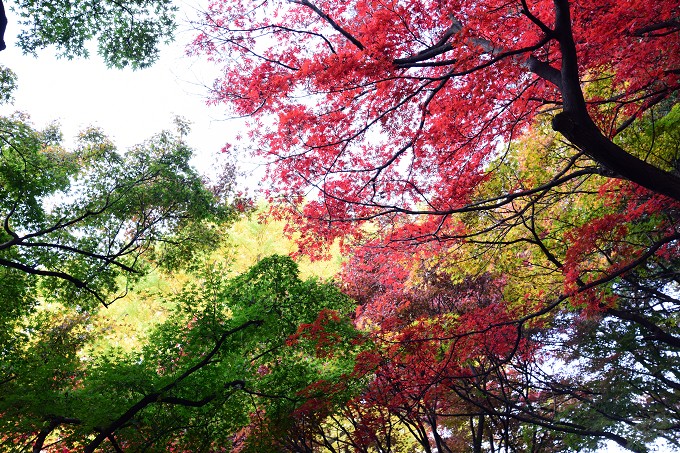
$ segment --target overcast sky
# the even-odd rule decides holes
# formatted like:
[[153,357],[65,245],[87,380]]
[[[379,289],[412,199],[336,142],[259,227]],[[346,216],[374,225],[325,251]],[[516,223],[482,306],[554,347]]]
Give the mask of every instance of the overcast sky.
[[[212,168],[221,148],[232,139],[239,124],[225,119],[224,109],[206,106],[205,102],[207,91],[205,85],[210,84],[216,74],[215,66],[184,56],[184,47],[190,38],[186,24],[179,26],[184,30],[172,45],[163,47],[160,60],[151,68],[137,71],[108,69],[96,53],[89,60],[80,59],[68,60],[55,58],[53,49],[42,50],[37,57],[23,56],[15,44],[15,36],[18,32],[14,14],[8,10],[7,50],[0,52],[0,63],[12,69],[18,75],[18,87],[13,105],[0,106],[0,114],[6,115],[18,110],[29,114],[37,128],[54,121],[60,122],[67,143],[89,124],[101,127],[122,150],[144,141],[155,133],[172,127],[174,115],[181,115],[193,123],[188,142],[196,151],[195,164],[203,170]],[[180,22],[193,11],[185,5],[180,14]]]

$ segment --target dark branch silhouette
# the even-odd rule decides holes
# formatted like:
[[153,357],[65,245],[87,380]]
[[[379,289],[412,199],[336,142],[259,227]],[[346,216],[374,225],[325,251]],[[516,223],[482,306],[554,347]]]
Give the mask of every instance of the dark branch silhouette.
[[[204,356],[199,362],[185,371],[172,382],[155,392],[149,393],[106,427],[102,428],[97,436],[84,448],[84,452],[90,453],[96,450],[102,442],[114,434],[119,429],[124,426],[139,412],[151,404],[158,403],[176,404],[191,407],[200,407],[206,404],[216,397],[216,395],[210,395],[199,401],[194,401],[183,398],[174,397],[166,395],[192,374],[211,363],[212,359],[219,351],[224,343],[230,336],[251,326],[261,326],[262,320],[252,320],[244,323],[223,333],[215,344],[211,351]],[[242,389],[244,385],[244,381],[238,380],[224,384],[225,388],[231,387],[237,389]]]
[[6,44],[4,38],[5,33],[8,22],[5,11],[4,4],[2,0],[0,0],[0,51],[5,50],[6,48]]

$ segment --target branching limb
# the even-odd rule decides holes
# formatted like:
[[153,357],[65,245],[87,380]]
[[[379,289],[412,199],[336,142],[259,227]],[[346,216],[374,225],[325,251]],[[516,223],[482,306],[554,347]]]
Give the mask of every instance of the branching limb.
[[333,19],[327,14],[322,11],[315,5],[308,0],[288,0],[289,2],[301,5],[309,8],[313,11],[320,17],[328,23],[333,28],[344,36],[353,44],[360,50],[364,50],[365,48],[363,44],[351,34],[346,30],[342,27]]
[[82,423],[80,419],[67,417],[55,416],[49,420],[49,424],[39,432],[33,445],[32,449],[33,453],[40,453],[43,449],[44,443],[48,435],[55,429],[62,424],[66,424],[77,425]]
[[[180,404],[185,403],[188,407],[203,401],[193,402],[182,398],[166,397],[166,394],[177,387],[183,381],[197,371],[210,364],[212,359],[219,351],[224,343],[230,336],[251,326],[260,326],[263,321],[259,320],[251,320],[223,333],[218,340],[212,350],[205,355],[203,359],[185,371],[173,381],[156,392],[149,393],[106,427],[102,429],[99,433],[84,449],[84,453],[93,453],[101,444],[105,440],[128,422],[139,412],[151,404],[155,403],[164,402],[175,404]],[[170,401],[163,401],[164,398],[168,398]],[[233,381],[239,383],[242,381]]]
[[6,44],[4,38],[5,33],[8,22],[3,2],[4,1],[0,0],[0,51],[5,50],[6,48]]

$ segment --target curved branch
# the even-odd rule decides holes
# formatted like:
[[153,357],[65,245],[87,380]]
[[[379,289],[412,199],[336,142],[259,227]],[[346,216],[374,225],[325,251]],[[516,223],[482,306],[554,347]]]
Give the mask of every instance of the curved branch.
[[288,0],[289,2],[301,5],[309,8],[314,11],[317,15],[327,22],[333,28],[344,36],[353,44],[360,50],[364,50],[365,48],[363,44],[346,30],[343,28],[328,15],[322,11],[315,5],[308,0]]
[[[641,27],[632,31],[632,35],[641,37],[645,35],[652,36],[663,36],[663,35],[680,31],[680,19],[676,18],[656,23]],[[667,30],[660,34],[652,34],[654,31]]]
[[425,49],[412,56],[408,57],[395,59],[393,63],[400,67],[406,67],[412,65],[410,64],[421,62],[437,56],[454,49],[453,47],[448,41],[452,36],[459,32],[462,28],[462,24],[457,20],[453,19],[453,23],[445,32],[440,40],[432,46]]
[[[223,333],[218,340],[212,350],[205,355],[203,359],[185,371],[173,381],[157,391],[146,395],[106,427],[102,429],[99,433],[84,449],[84,453],[93,453],[99,446],[105,440],[117,430],[121,428],[139,412],[151,404],[165,402],[173,404],[183,404],[189,406],[200,403],[204,400],[193,401],[186,399],[173,397],[164,395],[175,388],[184,380],[197,371],[210,364],[212,359],[219,351],[224,343],[230,336],[251,326],[259,326],[264,322],[261,320],[252,320],[244,323]],[[233,381],[233,386],[239,388],[238,385],[242,385],[242,381]],[[206,404],[212,399],[209,395],[209,400],[205,402]]]
[[659,341],[673,347],[680,348],[680,337],[675,336],[661,329],[658,325],[644,317],[635,313],[614,308],[608,308],[606,313],[620,319],[634,322],[650,332],[650,335],[645,337],[645,338]]
[[561,133],[572,143],[602,165],[625,178],[654,192],[665,195],[680,202],[680,177],[676,175],[658,168],[630,154],[603,135],[588,114],[579,76],[577,52],[572,30],[568,0],[554,0],[556,23],[555,34],[559,44],[562,56],[561,77],[561,90],[563,101],[563,112],[555,116],[552,123],[553,129]]
[[61,424],[68,424],[77,425],[82,423],[80,419],[67,417],[58,416],[54,416],[49,420],[49,424],[39,432],[33,445],[32,450],[33,453],[40,453],[43,449],[44,443],[48,435]]
[[109,306],[108,305],[102,296],[93,289],[85,282],[67,273],[59,271],[53,271],[43,270],[20,263],[0,258],[0,266],[19,270],[28,274],[41,276],[54,277],[67,281],[71,283],[78,288],[86,291],[96,298],[98,302],[102,303],[105,306]]

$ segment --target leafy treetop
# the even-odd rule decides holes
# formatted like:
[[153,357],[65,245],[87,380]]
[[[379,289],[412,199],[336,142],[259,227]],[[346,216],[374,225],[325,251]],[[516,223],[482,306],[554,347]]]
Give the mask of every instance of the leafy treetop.
[[239,210],[230,207],[230,199],[215,197],[189,162],[193,152],[181,139],[166,131],[124,154],[119,153],[111,141],[98,129],[88,129],[80,135],[76,149],[70,152],[61,145],[61,133],[55,125],[38,132],[22,117],[0,118],[0,267],[9,272],[17,272],[17,278],[28,281],[37,277],[45,288],[44,297],[62,302],[89,306],[94,299],[106,304],[125,292],[126,280],[134,281],[146,272],[149,262],[173,268],[191,260],[194,252],[219,240],[214,224],[236,219]]
[[[63,2],[24,0],[16,0],[11,8],[21,16],[23,29],[19,36],[18,46],[26,53],[36,55],[36,51],[52,45],[56,47],[59,56],[68,58],[87,57],[89,53],[87,45],[92,38],[97,40],[97,50],[108,66],[119,68],[130,66],[134,69],[148,67],[158,59],[160,45],[171,41],[176,28],[175,15],[177,8],[171,0],[153,0],[100,1],[82,0]],[[3,23],[1,36],[8,21],[4,13],[4,7],[0,1]]]
[[[444,218],[420,233],[438,234],[451,214],[489,209],[510,204],[518,192],[531,194],[543,187],[507,188],[510,192],[488,200],[475,191],[494,172],[490,162],[501,155],[505,144],[522,133],[539,114],[559,111],[551,125],[571,143],[574,155],[584,153],[598,164],[587,171],[630,180],[660,194],[680,201],[680,179],[673,171],[674,161],[653,162],[654,146],[649,152],[621,143],[616,136],[641,118],[642,113],[665,100],[672,103],[680,86],[678,2],[531,0],[346,1],[263,1],[254,6],[242,1],[213,1],[191,49],[225,66],[223,75],[214,83],[213,102],[226,104],[235,114],[252,117],[251,138],[258,143],[257,152],[271,161],[268,176],[274,195],[290,202],[311,201],[304,207],[309,233],[326,238],[358,231],[353,225],[380,215],[429,214]],[[546,184],[556,186],[570,175],[556,172]],[[609,93],[587,88],[608,79]]]
[[[347,316],[354,304],[333,285],[313,279],[301,280],[296,264],[288,257],[271,255],[240,275],[228,280],[224,268],[217,265],[197,266],[190,281],[181,290],[156,295],[172,312],[151,331],[140,348],[127,352],[112,347],[94,352],[89,346],[102,332],[92,319],[92,313],[65,308],[44,311],[25,320],[13,320],[25,333],[24,344],[0,360],[0,449],[44,451],[126,451],[183,452],[242,451],[246,431],[254,435],[245,443],[262,447],[251,451],[272,451],[290,422],[288,415],[313,400],[328,397],[310,389],[318,380],[339,381],[352,370],[359,336]],[[356,390],[345,385],[346,396]]]

